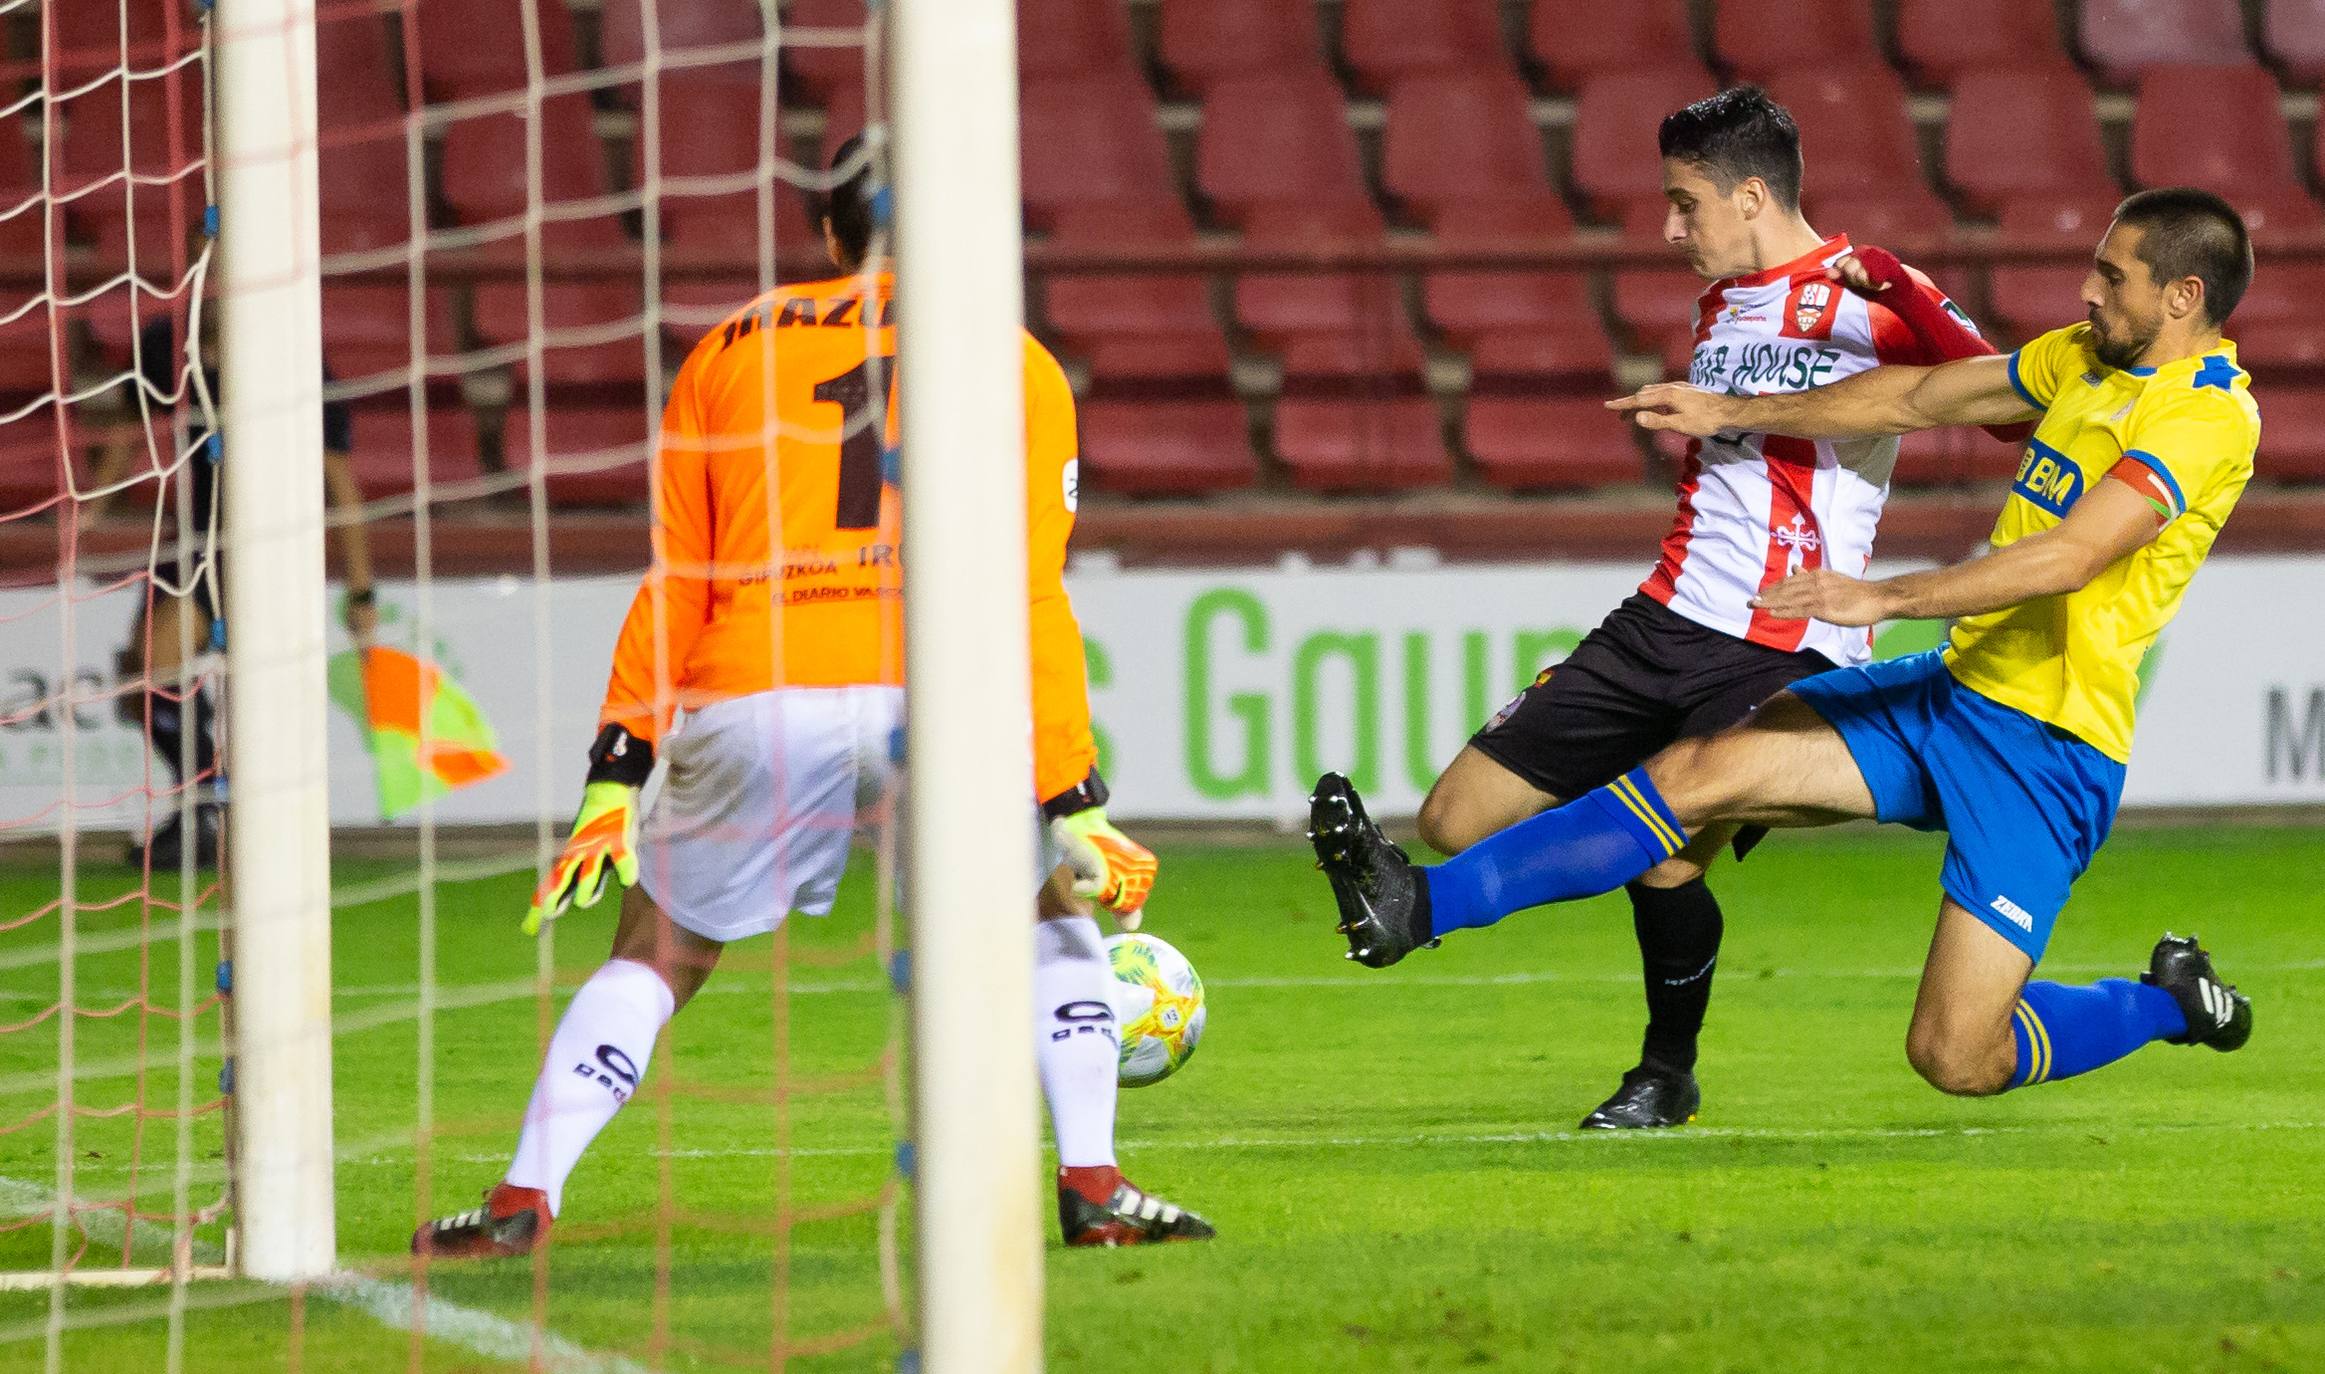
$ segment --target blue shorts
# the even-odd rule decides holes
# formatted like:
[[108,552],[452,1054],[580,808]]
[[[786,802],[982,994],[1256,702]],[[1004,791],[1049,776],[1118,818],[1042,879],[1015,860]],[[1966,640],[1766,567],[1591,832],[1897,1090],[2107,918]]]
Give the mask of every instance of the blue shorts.
[[1877,819],[1950,834],[1940,882],[1945,893],[2038,963],[2074,880],[2084,871],[2109,832],[2123,786],[2125,766],[2059,728],[1958,685],[1935,650],[1860,667],[1838,669],[1797,682],[1790,689],[1833,725],[1850,750],[1874,799]]

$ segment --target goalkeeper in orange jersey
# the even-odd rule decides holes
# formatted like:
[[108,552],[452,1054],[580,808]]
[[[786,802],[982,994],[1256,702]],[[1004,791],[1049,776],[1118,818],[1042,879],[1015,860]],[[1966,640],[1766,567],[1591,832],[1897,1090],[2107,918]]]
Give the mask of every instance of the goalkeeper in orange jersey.
[[[772,932],[791,911],[829,912],[858,821],[889,798],[904,708],[898,494],[884,472],[893,431],[891,275],[871,253],[874,180],[867,165],[837,185],[823,208],[827,250],[846,276],[772,290],[713,330],[686,359],[665,410],[657,481],[654,558],[622,629],[574,834],[535,894],[524,928],[597,899],[609,878],[626,887],[611,957],[573,996],[550,1042],[510,1166],[482,1207],[421,1227],[414,1252],[463,1256],[522,1255],[546,1236],[579,1155],[637,1088],[663,1024],[701,988],[728,942]],[[1108,956],[1085,896],[1133,925],[1155,877],[1155,857],[1107,823],[1090,722],[1082,638],[1062,581],[1078,461],[1072,396],[1057,362],[1030,336],[1024,337],[1034,772],[1029,800],[1046,822],[1036,905],[1036,1053],[1058,1147],[1060,1224],[1070,1246],[1209,1238],[1208,1223],[1125,1182],[1112,1150],[1118,1055]],[[659,753],[670,766],[641,828],[637,800]],[[864,161],[854,140],[835,155],[834,169]]]

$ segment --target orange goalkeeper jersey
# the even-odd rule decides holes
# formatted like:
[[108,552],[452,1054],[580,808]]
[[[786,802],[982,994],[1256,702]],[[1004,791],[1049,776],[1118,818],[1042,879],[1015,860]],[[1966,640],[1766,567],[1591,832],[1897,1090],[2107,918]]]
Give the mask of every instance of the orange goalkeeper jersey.
[[[601,718],[650,741],[659,739],[675,710],[781,687],[898,684],[903,676],[898,494],[888,463],[896,431],[892,276],[884,274],[780,286],[739,311],[703,339],[684,362],[665,410],[658,465],[652,562],[622,627]],[[1036,797],[1045,800],[1081,783],[1095,763],[1082,639],[1063,582],[1078,451],[1073,397],[1057,361],[1028,334],[1023,340],[1034,753]]]

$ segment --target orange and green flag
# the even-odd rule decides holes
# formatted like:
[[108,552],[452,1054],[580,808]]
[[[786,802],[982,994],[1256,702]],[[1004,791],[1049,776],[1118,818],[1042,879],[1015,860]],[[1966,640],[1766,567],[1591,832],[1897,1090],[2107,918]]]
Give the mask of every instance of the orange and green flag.
[[472,698],[437,665],[405,651],[376,645],[334,655],[329,664],[330,695],[364,729],[374,761],[383,818],[393,819],[416,808],[422,801],[498,775],[508,767],[491,726]]

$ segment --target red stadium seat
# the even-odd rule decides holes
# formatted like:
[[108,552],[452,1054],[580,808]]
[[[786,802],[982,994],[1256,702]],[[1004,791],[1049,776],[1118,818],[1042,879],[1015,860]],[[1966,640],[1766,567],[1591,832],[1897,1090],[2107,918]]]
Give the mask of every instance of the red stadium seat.
[[542,69],[545,76],[566,75],[576,70],[576,50],[572,21],[563,0],[406,0],[401,14],[407,33],[415,32],[422,85],[430,101],[448,101],[520,91],[527,85],[526,34],[528,13],[537,14]]
[[1911,432],[1902,436],[1893,477],[1897,483],[1910,486],[1959,486],[1973,483],[2010,480],[2021,458],[2021,446],[1998,441],[1973,426]]
[[1128,7],[1118,3],[1092,3],[1088,0],[1018,0],[1017,35],[1020,74],[1025,77],[1108,72],[1130,68],[1131,58]]
[[1243,224],[1254,207],[1266,205],[1369,203],[1340,89],[1326,73],[1309,72],[1277,77],[1241,77],[1218,83],[1206,98],[1196,157],[1198,187],[1231,223]]
[[[1580,272],[1439,270],[1428,273],[1423,282],[1424,310],[1431,324],[1469,354],[1473,377],[1604,379],[1612,368],[1611,348],[1590,295],[1587,277]],[[1449,251],[1565,230],[1564,216],[1546,219],[1532,203],[1469,204],[1448,217],[1436,240]]]
[[2262,24],[2262,45],[2269,58],[2294,81],[2310,85],[2325,79],[2325,0],[2265,0]]
[[[1667,377],[1685,378],[1692,351],[1699,301],[1708,283],[1686,266],[1678,248],[1669,249],[1674,265],[1669,268],[1626,268],[1615,273],[1613,295],[1614,313],[1632,347],[1659,355]],[[1625,236],[1634,243],[1661,243],[1665,209],[1660,203],[1641,201],[1624,217]]]
[[[1234,290],[1236,316],[1269,347],[1277,347],[1297,335],[1375,335],[1403,329],[1394,274],[1356,271],[1328,272],[1252,271],[1237,279]],[[1244,247],[1254,252],[1311,250],[1336,243],[1361,246],[1377,246],[1383,229],[1378,213],[1367,202],[1345,202],[1337,206],[1272,206],[1255,212],[1244,237]]]
[[2236,66],[2152,66],[2142,75],[2132,125],[2132,177],[2140,186],[2194,185],[2235,198],[2247,195],[2265,198],[2271,193],[2298,186],[2290,134],[2280,111],[2277,83],[2264,69],[2248,64]]
[[2069,62],[2053,10],[2048,5],[2017,0],[1898,0],[1896,15],[1897,46],[1907,72],[1919,86],[1951,88],[1964,77],[1996,69],[2049,66]]
[[1138,495],[1191,495],[1250,487],[1258,478],[1244,403],[1227,396],[1199,398],[1129,399],[1094,398],[1081,405],[1081,470],[1084,480],[1098,491]]
[[1608,3],[1604,0],[1535,0],[1528,11],[1527,52],[1544,70],[1554,88],[1572,91],[1595,77],[1651,63],[1695,61],[1693,36],[1685,0],[1627,0],[1623,3]]
[[[552,405],[542,413],[548,458],[543,483],[550,504],[559,507],[630,507],[646,505],[651,493],[650,428],[644,406],[578,407]],[[502,423],[503,469],[529,476],[536,466],[530,411],[521,396],[505,412]]]
[[1200,97],[1219,81],[1232,77],[1320,69],[1323,61],[1314,0],[1165,0],[1161,7],[1159,42],[1161,62],[1177,84]]
[[416,364],[424,366],[428,358],[447,358],[459,351],[451,289],[439,285],[427,288],[422,357],[414,357],[408,286],[325,281],[322,306],[322,339],[325,362],[333,377],[343,382],[400,372]]
[[[1211,306],[1209,282],[1203,274],[1128,273],[1124,274],[1055,274],[1045,281],[1045,316],[1073,353],[1083,356],[1096,380],[1214,378],[1224,386],[1230,363],[1227,341]],[[1122,249],[1186,247],[1196,240],[1183,206],[1144,209],[1095,206],[1063,212],[1053,242],[1062,246]]]
[[[837,35],[860,33],[866,21],[866,0],[792,0],[783,11],[782,59],[786,73],[815,101],[826,104],[838,90],[853,89],[860,92],[867,74],[867,56],[860,43],[829,44],[792,41],[792,30],[819,30]],[[745,8],[727,5],[726,0],[699,0],[714,10]]]
[[2274,379],[2282,371],[2325,371],[2325,333],[2316,328],[2317,303],[2325,298],[2325,264],[2293,261],[2269,263],[2254,275],[2250,288],[2231,318],[2226,332],[2238,343],[2241,363]]
[[1497,4],[1492,0],[1347,0],[1343,6],[1341,50],[1361,92],[1380,95],[1401,79],[1424,72],[1508,70],[1511,62],[1503,45]]
[[1583,86],[1577,98],[1570,179],[1598,218],[1622,219],[1631,202],[1662,202],[1662,170],[1656,135],[1661,120],[1669,113],[1720,89],[1715,77],[1690,59],[1595,77]]
[[1860,199],[1891,198],[1913,201],[1927,197],[1928,181],[1921,168],[1918,142],[1906,108],[1907,93],[1894,71],[1876,61],[1841,62],[1837,60],[1777,75],[1768,83],[1769,94],[1788,108],[1800,130],[1808,190],[1851,195]]
[[2263,428],[2254,473],[2260,481],[2282,483],[2325,483],[2325,385],[2271,385],[2266,396]]
[[[0,326],[0,394],[16,397],[41,394],[58,388],[52,365],[48,311],[37,308]],[[5,427],[10,430],[44,429],[48,442],[54,443],[55,429],[44,425],[19,424]],[[59,361],[68,371],[64,380],[69,383],[70,351]]]
[[2000,218],[2001,241],[2007,245],[2053,247],[2060,255],[2058,262],[1996,266],[1991,273],[1987,319],[1980,322],[1999,347],[2084,319],[2088,311],[2080,297],[2081,285],[2089,270],[2089,262],[2112,217],[2116,198],[2103,194],[2023,196],[2004,205]]
[[1167,147],[1156,121],[1152,96],[1132,70],[1027,79],[1021,88],[1020,130],[1023,197],[1029,223],[1046,229],[1065,208],[1093,204],[1148,205],[1178,203]]
[[1953,236],[1954,225],[1945,204],[1925,188],[1906,188],[1902,194],[1869,196],[1816,194],[1804,198],[1804,211],[1818,232],[1827,236],[1846,233],[1854,245],[1879,245],[1910,261],[1941,246]]
[[1953,91],[1945,157],[1946,178],[1972,209],[1991,216],[2012,197],[2028,194],[2107,193],[2116,189],[2109,173],[2092,94],[2078,71],[2063,62],[2051,66],[1973,71],[1962,74]]
[[1804,57],[1810,57],[1814,68],[1881,60],[1874,42],[1871,7],[1862,0],[1724,0],[1717,6],[1712,36],[1715,61],[1741,78],[1764,82],[1801,69]]
[[[446,131],[441,160],[441,188],[461,224],[476,225],[515,220],[526,212],[530,184],[527,174],[525,115],[514,113],[485,115],[456,122]],[[602,148],[595,135],[591,110],[583,96],[558,96],[542,103],[541,176],[538,191],[544,204],[592,200],[609,193]],[[619,247],[628,241],[617,221],[608,214],[543,223],[543,243],[573,250]],[[511,236],[509,246],[522,242]]]
[[386,32],[376,11],[358,11],[319,21],[317,29],[318,84],[330,97],[318,101],[318,160],[323,251],[327,254],[389,248],[410,239],[412,214],[406,190],[414,153],[406,141],[404,90],[393,80]]
[[2079,0],[2078,40],[2082,51],[2109,85],[2127,86],[2136,82],[2147,69],[2160,65],[2206,64],[2221,65],[2251,64],[2240,0]]
[[[761,43],[764,33],[757,6],[722,0],[653,0],[663,69],[660,82],[665,95],[676,89],[706,86],[743,86],[756,93],[762,78],[762,62],[755,52],[714,64],[668,67],[672,59],[713,49],[742,48]],[[647,59],[643,24],[644,0],[605,0],[600,9],[600,46],[604,66],[641,64]],[[855,12],[810,18],[801,12],[839,7],[807,0],[795,0],[786,16],[785,27],[860,26],[863,22],[862,0],[852,0]],[[854,80],[862,80],[863,60],[860,49],[785,44],[785,57],[804,54],[809,67],[833,55],[854,63]],[[625,103],[636,100],[638,87],[626,85],[616,89]]]
[[1539,135],[1528,113],[1528,93],[1513,71],[1489,70],[1479,72],[1420,75],[1400,81],[1388,100],[1382,176],[1387,190],[1433,225],[1443,225],[1442,211],[1448,204],[1491,197],[1555,202]]
[[[355,410],[351,464],[359,488],[368,501],[410,494],[415,488],[419,446],[411,414],[405,406]],[[477,417],[467,408],[454,406],[426,411],[423,431],[427,447],[426,464],[432,484],[472,481],[479,476]]]
[[318,88],[330,94],[318,102],[318,123],[325,131],[378,121],[400,119],[405,110],[404,94],[388,62],[388,32],[376,10],[364,9],[334,13],[332,6],[324,6],[316,27]]
[[1640,456],[1624,420],[1605,409],[1600,395],[1551,396],[1472,389],[1464,422],[1465,444],[1482,480],[1506,490],[1572,489],[1611,485],[1636,485],[1643,475]]
[[2228,197],[2244,220],[2249,234],[2256,245],[2265,251],[2273,245],[2295,244],[2312,245],[2325,233],[2325,212],[2298,184],[2270,188],[2249,188],[2228,193]]
[[[759,240],[758,198],[755,191],[696,194],[685,186],[687,179],[730,179],[754,171],[767,158],[789,156],[779,137],[775,147],[761,150],[758,89],[718,84],[672,85],[664,89],[660,114],[661,229],[664,242],[692,249],[723,249],[754,258]],[[779,177],[774,182],[774,236],[778,253],[821,242],[810,222],[804,192],[790,181]]]
[[[643,380],[645,359],[640,291],[635,281],[549,283],[543,288],[544,378],[549,384],[579,386],[632,383]],[[530,334],[526,287],[521,283],[485,283],[475,289],[473,318],[478,336],[490,347],[525,342]],[[520,379],[528,374],[529,360],[520,356],[511,366]],[[676,364],[676,357],[665,357],[665,363]]]
[[54,52],[59,74],[84,78],[100,70],[154,70],[201,47],[203,28],[195,23],[193,8],[161,4],[76,4],[69,1],[48,7],[54,18]]
[[1327,491],[1385,491],[1449,483],[1453,472],[1438,404],[1428,397],[1391,395],[1286,395],[1275,405],[1274,448],[1298,487]]

